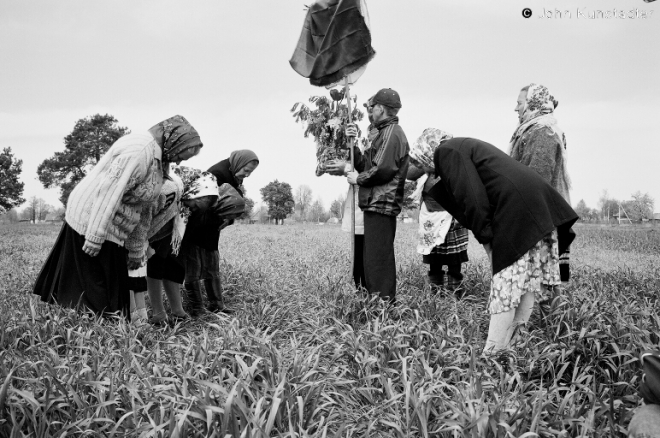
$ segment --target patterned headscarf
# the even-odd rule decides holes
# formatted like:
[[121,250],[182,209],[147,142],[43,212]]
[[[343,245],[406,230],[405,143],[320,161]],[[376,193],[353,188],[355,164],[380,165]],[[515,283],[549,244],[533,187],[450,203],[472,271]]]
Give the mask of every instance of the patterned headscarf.
[[453,138],[453,135],[436,128],[426,128],[423,132],[410,148],[409,154],[411,159],[417,163],[434,169],[434,153],[436,148],[443,142]]
[[558,106],[558,102],[545,86],[532,83],[528,87],[525,105],[523,111],[521,125],[526,123],[540,116],[553,113],[555,108]]
[[154,135],[158,137],[163,149],[164,160],[168,162],[173,162],[178,154],[190,148],[203,146],[200,137],[198,133],[183,116],[177,115],[159,123],[150,129],[155,131]]
[[237,172],[244,168],[247,164],[253,161],[259,162],[257,155],[251,150],[243,149],[245,150],[238,150],[231,152],[229,159],[230,169],[231,173],[235,176]]
[[198,169],[185,166],[173,166],[173,172],[180,177],[183,182],[184,190],[183,188],[182,200],[186,200],[198,198],[205,196],[218,196],[217,187],[217,181],[215,176],[209,172]]
[[[174,166],[172,170],[174,175],[178,176],[183,181],[183,192],[181,197],[181,201],[199,198],[206,196],[218,196],[218,191],[217,180],[214,175],[208,172],[193,168],[184,166]],[[174,220],[172,243],[173,253],[177,255],[182,241],[191,211],[187,206],[180,202],[179,207],[179,211]]]

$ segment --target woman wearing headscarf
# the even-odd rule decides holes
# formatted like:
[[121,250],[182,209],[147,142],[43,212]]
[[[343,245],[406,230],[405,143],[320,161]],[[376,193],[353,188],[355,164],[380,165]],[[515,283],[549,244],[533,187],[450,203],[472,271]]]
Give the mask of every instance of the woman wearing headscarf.
[[427,128],[411,147],[409,152],[411,163],[408,171],[407,180],[417,181],[417,188],[410,197],[420,205],[417,253],[422,254],[423,262],[429,265],[428,280],[433,292],[445,285],[444,278],[445,274],[443,267],[447,265],[447,289],[459,294],[463,276],[461,272],[462,263],[469,262],[467,251],[468,241],[468,231],[457,221],[437,202],[429,195],[429,191],[441,180],[435,176],[435,169],[433,161],[435,148],[443,142],[452,138],[452,134],[433,128]]
[[[148,259],[146,274],[148,291],[152,308],[152,317],[149,322],[155,325],[162,325],[168,321],[162,298],[163,288],[168,298],[172,318],[175,322],[190,318],[183,308],[180,290],[185,278],[185,266],[181,250],[191,215],[200,214],[207,210],[219,197],[215,178],[207,172],[185,166],[175,166],[171,172],[172,181],[179,182],[171,188],[165,185],[159,200],[166,206],[159,210],[159,217],[149,234],[149,244],[154,254]],[[174,203],[167,205],[173,197]]]
[[570,227],[579,217],[560,194],[535,171],[513,159],[492,145],[473,138],[455,138],[442,142],[434,151],[435,173],[441,179],[428,193],[459,222],[472,231],[475,237],[485,248],[492,265],[492,276],[489,307],[491,317],[488,335],[484,352],[488,354],[506,348],[509,344],[517,325],[526,323],[531,315],[536,293],[540,292],[543,283],[552,286],[560,283],[558,255],[566,249],[575,236]]
[[[518,114],[519,124],[511,139],[509,147],[509,153],[511,157],[535,170],[570,204],[570,180],[567,169],[566,140],[563,131],[559,128],[553,111],[558,106],[558,102],[544,85],[532,84],[521,88],[515,110]],[[567,282],[570,276],[569,263],[569,247],[560,256],[560,270],[562,282]]]
[[191,307],[191,316],[196,317],[204,313],[202,294],[202,282],[208,301],[207,311],[231,313],[224,305],[222,286],[219,267],[220,261],[218,246],[220,230],[232,224],[243,212],[245,207],[244,195],[241,188],[244,178],[249,177],[259,164],[258,156],[252,150],[238,150],[232,152],[229,158],[219,162],[207,170],[217,179],[218,200],[205,212],[193,215],[185,235],[182,254],[186,268],[185,288]]
[[72,191],[67,203],[64,225],[50,254],[35,283],[34,292],[44,301],[70,307],[84,307],[100,314],[119,311],[130,319],[128,269],[136,269],[144,263],[148,231],[152,220],[151,207],[158,197],[171,162],[181,162],[197,154],[203,145],[197,132],[183,116],[175,116],[150,128],[148,132],[128,134],[117,140],[88,174]]

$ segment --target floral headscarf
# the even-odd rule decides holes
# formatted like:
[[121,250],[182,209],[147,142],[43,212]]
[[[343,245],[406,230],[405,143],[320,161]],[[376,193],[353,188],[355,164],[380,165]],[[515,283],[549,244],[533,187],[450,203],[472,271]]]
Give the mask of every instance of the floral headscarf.
[[411,159],[417,163],[434,169],[434,157],[435,149],[443,142],[453,138],[453,135],[436,128],[426,128],[423,132],[410,148],[409,154]]
[[[453,135],[436,128],[426,128],[417,140],[413,144],[410,148],[409,154],[412,164],[416,166],[423,166],[435,169],[434,160],[434,154],[436,149],[441,143],[453,138]],[[416,203],[420,203],[422,198],[422,192],[425,184],[429,177],[426,172],[418,179],[416,188],[409,198],[413,199]]]
[[521,125],[526,123],[533,119],[546,114],[551,114],[558,105],[558,102],[545,86],[532,83],[528,87],[525,105],[523,111]]
[[174,161],[176,155],[190,148],[203,146],[200,137],[198,133],[183,116],[177,115],[159,123],[150,129],[155,131],[154,135],[158,137],[162,145],[164,158],[168,162]]
[[247,164],[253,161],[259,162],[257,155],[251,150],[243,149],[245,150],[238,150],[231,152],[229,159],[230,169],[231,173],[235,176],[237,172],[244,168]]
[[[206,196],[218,196],[218,191],[217,180],[215,176],[208,172],[193,168],[184,166],[173,166],[173,174],[180,178],[183,183],[183,189],[181,201],[199,198]],[[173,252],[176,256],[178,253],[188,220],[191,213],[189,208],[181,202],[179,204],[179,211],[174,220],[172,244]]]

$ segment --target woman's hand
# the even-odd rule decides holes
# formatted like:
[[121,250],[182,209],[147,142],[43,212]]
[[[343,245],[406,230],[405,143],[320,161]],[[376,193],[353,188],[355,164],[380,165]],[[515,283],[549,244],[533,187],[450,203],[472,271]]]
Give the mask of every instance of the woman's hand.
[[347,170],[350,169],[350,165],[346,161],[342,160],[329,160],[325,165],[325,171],[331,175],[340,176],[345,175]]
[[143,262],[139,260],[135,260],[129,259],[127,263],[127,268],[130,270],[135,270],[139,268],[143,265]]
[[82,248],[83,252],[92,257],[94,257],[98,255],[101,249],[101,244],[94,243],[87,240],[85,240],[85,242]]
[[347,125],[345,133],[346,137],[350,138],[354,138],[357,137],[357,128],[355,124],[351,123]]

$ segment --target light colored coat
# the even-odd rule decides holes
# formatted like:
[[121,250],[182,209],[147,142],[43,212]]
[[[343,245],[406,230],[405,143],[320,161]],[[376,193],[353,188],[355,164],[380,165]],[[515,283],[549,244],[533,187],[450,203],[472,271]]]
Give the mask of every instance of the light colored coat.
[[162,152],[160,147],[149,132],[129,134],[116,141],[98,163],[72,191],[68,200],[65,218],[68,225],[90,242],[100,244],[107,240],[125,247],[129,253],[129,259],[133,261],[142,261],[145,252],[147,235],[152,219],[152,205],[157,199],[163,185]]

